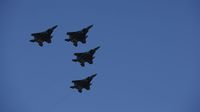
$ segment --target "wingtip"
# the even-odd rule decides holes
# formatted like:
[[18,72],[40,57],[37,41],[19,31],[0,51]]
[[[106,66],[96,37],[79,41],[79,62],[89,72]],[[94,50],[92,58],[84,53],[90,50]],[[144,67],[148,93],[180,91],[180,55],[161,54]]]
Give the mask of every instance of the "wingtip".
[[65,41],[69,42],[71,40],[69,39],[65,39]]
[[79,55],[77,54],[79,53],[74,53],[75,56]]
[[28,40],[31,42],[36,42],[33,40]]
[[73,62],[77,62],[79,60],[75,59],[72,59]]
[[70,35],[70,32],[67,32],[66,35]]

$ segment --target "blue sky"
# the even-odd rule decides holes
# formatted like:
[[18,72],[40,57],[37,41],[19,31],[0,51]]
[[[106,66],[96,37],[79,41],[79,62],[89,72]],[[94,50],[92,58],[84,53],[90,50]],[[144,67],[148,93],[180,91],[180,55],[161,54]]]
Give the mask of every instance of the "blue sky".
[[[99,1],[89,0],[60,0],[56,1],[42,0],[1,0],[0,4],[1,26],[1,75],[0,112],[64,112],[69,111],[76,112],[80,111],[85,112],[123,112],[200,112],[200,94],[200,75],[199,45],[200,29],[199,1],[195,0],[117,0],[103,0]],[[95,24],[88,34],[87,44],[81,44],[76,48],[70,43],[66,43],[64,40],[68,31],[76,31],[91,24]],[[57,24],[58,26],[54,33],[52,44],[46,44],[42,47],[29,42],[31,38],[31,33],[43,31]],[[86,51],[100,45],[101,47],[97,53],[93,65],[87,65],[83,68],[77,63],[71,61],[74,57],[72,53]],[[85,91],[81,94],[76,91],[69,88],[71,84],[71,80],[80,79],[97,72],[98,76],[93,80],[93,84],[90,91]]]

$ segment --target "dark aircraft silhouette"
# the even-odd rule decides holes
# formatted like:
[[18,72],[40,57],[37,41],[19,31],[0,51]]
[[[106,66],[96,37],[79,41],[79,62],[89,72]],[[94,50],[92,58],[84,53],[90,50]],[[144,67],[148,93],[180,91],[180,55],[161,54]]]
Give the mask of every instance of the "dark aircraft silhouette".
[[67,32],[67,35],[69,35],[69,38],[67,39],[65,39],[65,41],[70,42],[71,41],[76,48],[78,45],[78,43],[79,41],[84,44],[86,43],[86,38],[88,37],[87,34],[89,30],[89,29],[93,27],[93,25],[91,25],[87,27],[82,29],[82,30],[74,32]]
[[29,41],[31,42],[36,42],[40,45],[38,46],[43,46],[43,42],[51,43],[51,40],[53,36],[51,35],[56,27],[58,26],[56,25],[50,28],[45,31],[37,33],[33,33],[30,35],[34,37],[35,38]]
[[85,62],[88,62],[89,64],[93,64],[93,59],[96,57],[92,56],[95,54],[96,50],[98,50],[100,47],[99,46],[95,48],[90,50],[87,52],[78,53],[74,53],[74,54],[77,58],[72,60],[72,61],[77,62],[79,62],[82,67],[86,66],[85,65]]
[[77,89],[79,93],[82,93],[82,90],[83,88],[87,90],[90,90],[90,86],[93,84],[91,83],[92,79],[98,74],[93,74],[95,75],[92,75],[84,79],[80,80],[73,80],[72,83],[74,83],[74,86],[72,86],[69,88],[76,89]]

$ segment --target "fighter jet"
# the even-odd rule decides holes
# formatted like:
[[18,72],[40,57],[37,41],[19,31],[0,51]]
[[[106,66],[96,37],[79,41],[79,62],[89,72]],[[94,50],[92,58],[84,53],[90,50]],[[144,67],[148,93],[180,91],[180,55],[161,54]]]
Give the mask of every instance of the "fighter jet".
[[85,65],[85,62],[88,62],[89,64],[93,64],[93,59],[96,57],[92,56],[95,54],[96,50],[97,50],[101,47],[99,46],[95,48],[90,50],[87,52],[78,53],[74,53],[74,54],[77,58],[72,60],[72,61],[77,62],[79,62],[82,67],[86,66]]
[[84,44],[86,43],[86,38],[88,37],[87,32],[88,34],[89,29],[93,27],[93,25],[91,25],[87,27],[82,29],[82,30],[74,32],[67,32],[67,35],[69,35],[69,38],[67,39],[65,39],[65,41],[70,42],[71,41],[76,48],[78,46],[78,42],[80,42]]
[[90,90],[90,86],[93,84],[91,83],[92,79],[98,74],[93,74],[95,75],[92,75],[84,79],[80,80],[73,80],[72,83],[74,83],[74,86],[72,86],[69,88],[76,89],[77,89],[79,93],[82,93],[82,90],[83,88],[87,90]]
[[56,27],[58,26],[56,25],[50,28],[45,31],[37,33],[33,33],[30,35],[34,37],[35,38],[29,41],[32,42],[37,42],[39,45],[40,46],[42,47],[43,46],[43,42],[51,43],[51,40],[53,36],[51,35]]

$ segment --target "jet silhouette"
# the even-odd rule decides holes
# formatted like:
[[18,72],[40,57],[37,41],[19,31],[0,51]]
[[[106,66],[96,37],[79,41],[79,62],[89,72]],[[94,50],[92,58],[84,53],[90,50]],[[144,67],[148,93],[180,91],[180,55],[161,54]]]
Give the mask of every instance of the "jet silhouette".
[[32,42],[37,42],[39,46],[43,47],[41,46],[43,46],[43,42],[51,43],[51,40],[53,36],[51,35],[56,27],[58,26],[56,25],[50,28],[45,31],[37,33],[33,33],[30,35],[34,37],[35,38],[29,41]]
[[95,75],[92,75],[84,79],[80,80],[73,80],[72,83],[74,83],[74,86],[72,86],[69,88],[76,89],[77,89],[79,93],[82,93],[82,90],[83,88],[87,90],[90,90],[90,86],[93,84],[91,83],[92,79],[98,74],[93,74]]
[[99,46],[95,48],[90,50],[87,52],[78,53],[74,53],[74,54],[77,58],[76,59],[72,59],[72,61],[77,62],[79,62],[82,67],[86,66],[85,65],[85,62],[88,62],[89,64],[93,64],[93,59],[96,57],[92,56],[95,54],[96,50],[97,50],[101,47]]
[[84,44],[86,43],[86,40],[88,36],[87,35],[87,34],[89,30],[89,29],[93,27],[93,25],[91,25],[87,27],[82,29],[82,30],[74,32],[67,32],[67,35],[69,35],[69,38],[67,39],[65,39],[65,41],[70,42],[71,41],[76,48],[78,46],[78,42],[80,42]]

